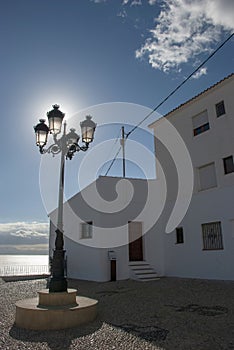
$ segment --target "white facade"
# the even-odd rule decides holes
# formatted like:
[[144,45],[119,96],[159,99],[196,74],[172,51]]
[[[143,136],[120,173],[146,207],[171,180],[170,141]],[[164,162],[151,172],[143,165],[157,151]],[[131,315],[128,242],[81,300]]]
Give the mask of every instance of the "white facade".
[[[157,180],[124,179],[111,177],[102,177],[69,200],[64,206],[64,218],[65,248],[67,253],[68,277],[100,281],[110,281],[110,264],[108,253],[111,249],[116,257],[117,279],[126,279],[130,277],[129,261],[134,259],[133,249],[142,250],[142,259],[148,262],[160,275],[214,279],[234,279],[234,167],[232,163],[234,152],[234,104],[233,99],[234,75],[232,75],[171,112],[162,119],[155,122],[149,126],[154,129],[155,137],[156,166]],[[178,194],[178,170],[182,176],[187,172],[186,164],[174,158],[172,153],[160,142],[157,134],[163,120],[168,120],[177,130],[186,146],[191,158],[194,175],[194,184],[191,201],[186,214],[180,223],[180,215],[177,215],[177,227],[170,234],[165,233],[168,222]],[[141,247],[129,243],[131,227],[129,222],[134,222],[142,229]],[[55,236],[53,223],[56,219],[56,211],[51,214],[50,247],[53,247]],[[187,193],[182,191],[181,200],[181,208],[188,200]],[[168,133],[172,149],[177,147],[170,138],[170,133]],[[182,187],[186,187],[184,177]],[[91,228],[84,223],[92,223]],[[222,114],[217,118],[217,112]],[[184,159],[183,153],[179,154]]]
[[[87,187],[64,204],[64,219],[65,247],[67,255],[67,265],[68,277],[73,278],[94,280],[97,281],[106,281],[110,280],[110,267],[109,252],[113,250],[116,257],[116,279],[127,279],[130,277],[129,260],[135,260],[129,256],[129,222],[141,223],[141,230],[140,234],[142,243],[142,260],[151,260],[151,245],[150,234],[153,238],[154,248],[154,257],[153,262],[157,267],[158,271],[164,269],[161,265],[162,257],[162,235],[154,236],[154,232],[153,227],[163,208],[165,199],[162,193],[162,186],[157,185],[157,180],[125,179],[114,177],[99,177],[96,181]],[[55,228],[57,220],[57,210],[50,215],[51,222],[50,229],[50,247],[53,248],[55,240]],[[83,224],[92,222],[92,234],[88,238],[89,230],[83,230]],[[156,205],[154,199],[156,197],[160,199]],[[85,237],[81,236],[85,233]]]
[[[234,233],[233,229],[234,217],[234,168],[230,173],[225,174],[223,159],[234,155],[234,103],[233,99],[234,83],[234,75],[232,75],[168,114],[166,117],[177,129],[184,141],[190,154],[194,171],[194,185],[192,199],[185,217],[178,226],[183,227],[184,243],[176,244],[176,230],[171,234],[164,234],[164,275],[173,276],[215,279],[234,279]],[[208,250],[204,249],[202,224],[220,222],[222,237],[223,249],[218,249]],[[160,152],[160,158],[166,159],[166,152],[155,140],[156,154]],[[225,112],[217,118],[216,105],[223,101]],[[165,232],[165,227],[169,214],[170,208],[165,213],[160,232]],[[208,122],[209,128],[205,127],[200,129],[198,134],[194,136],[194,129]],[[168,171],[169,184],[175,182],[172,172]],[[156,135],[160,120],[151,125]],[[200,121],[193,123],[197,116],[201,116]],[[203,117],[206,113],[207,120]]]

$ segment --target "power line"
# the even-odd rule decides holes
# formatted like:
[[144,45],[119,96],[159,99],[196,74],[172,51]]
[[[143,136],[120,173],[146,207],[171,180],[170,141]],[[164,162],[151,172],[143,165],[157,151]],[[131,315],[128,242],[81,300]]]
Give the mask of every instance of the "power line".
[[126,138],[127,139],[130,135],[133,132],[146,120],[161,106],[178,90],[195,74],[198,70],[214,56],[233,36],[234,34],[233,32],[228,38],[211,53],[195,70],[186,78],[165,98],[153,109],[134,127],[127,133]]
[[121,134],[121,129],[122,131],[121,127],[118,131],[118,132],[112,147],[109,153],[108,152],[108,156],[107,156],[105,161],[104,164],[105,164],[110,157],[111,154],[114,148],[114,147],[119,139]]
[[120,152],[121,148],[121,146],[120,146],[116,154],[111,163],[106,172],[104,176],[108,176],[107,175],[114,163]]
[[[177,86],[172,92],[168,95],[153,109],[135,126],[126,134],[126,139],[145,121],[160,107],[177,91],[194,75],[197,71],[215,55],[228,41],[233,37],[234,33],[233,33],[225,40],[208,56],[194,71]],[[121,149],[121,147],[120,147],[114,158],[111,163],[105,175],[106,177],[110,170],[119,154]]]

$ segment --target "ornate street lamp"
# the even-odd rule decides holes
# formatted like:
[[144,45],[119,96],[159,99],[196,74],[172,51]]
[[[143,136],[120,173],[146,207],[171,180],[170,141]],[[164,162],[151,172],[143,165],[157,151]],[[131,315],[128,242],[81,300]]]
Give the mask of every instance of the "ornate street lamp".
[[63,119],[65,115],[65,114],[60,111],[59,109],[59,105],[55,104],[54,106],[53,104],[53,110],[49,111],[47,114],[49,125],[49,127],[50,133],[55,134],[55,135],[61,132],[61,128]]
[[48,134],[49,130],[48,126],[45,124],[45,120],[43,119],[39,119],[40,123],[36,126],[34,127],[36,135],[36,145],[39,146],[41,154],[42,152],[43,154],[43,147],[46,145],[47,141]]
[[[49,283],[49,292],[62,292],[67,291],[67,281],[64,272],[64,259],[65,255],[63,233],[63,204],[64,182],[64,165],[65,159],[72,159],[75,153],[81,151],[87,151],[89,144],[93,141],[96,124],[91,120],[91,116],[86,116],[86,119],[80,123],[83,146],[79,146],[78,142],[80,138],[75,132],[75,129],[70,129],[70,133],[66,133],[66,121],[63,125],[63,134],[59,140],[57,136],[61,131],[63,120],[65,114],[60,111],[58,105],[54,105],[52,110],[47,113],[49,128],[45,123],[45,119],[40,119],[40,123],[35,126],[34,128],[36,136],[36,145],[39,146],[39,150],[41,154],[47,153],[51,153],[54,155],[61,153],[60,173],[59,188],[58,209],[57,226],[56,233],[55,248],[53,252],[51,275]],[[49,131],[53,136],[54,143],[45,149]]]

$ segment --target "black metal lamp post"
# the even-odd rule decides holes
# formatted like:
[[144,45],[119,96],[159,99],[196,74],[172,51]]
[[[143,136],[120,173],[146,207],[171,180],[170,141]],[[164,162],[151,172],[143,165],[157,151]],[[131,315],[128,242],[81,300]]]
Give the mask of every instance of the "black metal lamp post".
[[[51,153],[54,155],[61,153],[60,173],[59,188],[58,209],[57,226],[56,233],[55,248],[53,252],[51,275],[49,286],[49,292],[63,292],[67,291],[67,281],[64,272],[64,257],[65,255],[63,233],[63,204],[64,182],[64,165],[65,159],[71,159],[77,151],[86,151],[93,140],[96,124],[91,120],[91,116],[86,116],[86,119],[80,123],[81,129],[82,141],[85,145],[79,147],[78,142],[80,137],[75,133],[75,129],[70,129],[70,133],[66,133],[66,121],[63,125],[63,134],[59,140],[57,136],[61,131],[63,119],[65,114],[60,111],[58,105],[54,105],[52,110],[47,113],[49,128],[45,123],[45,119],[40,119],[40,123],[35,126],[34,128],[36,136],[36,145],[39,146],[39,150],[41,154],[47,153]],[[44,149],[47,141],[49,131],[53,136],[54,143],[50,145],[48,149]]]

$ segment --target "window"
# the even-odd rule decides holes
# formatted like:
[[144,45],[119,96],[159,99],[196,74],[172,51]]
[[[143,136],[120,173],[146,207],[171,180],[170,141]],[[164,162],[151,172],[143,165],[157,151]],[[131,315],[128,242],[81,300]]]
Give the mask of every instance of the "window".
[[194,136],[196,136],[208,130],[209,130],[210,126],[209,128],[209,123],[207,123],[203,125],[194,129]]
[[90,222],[82,223],[81,224],[81,238],[84,239],[92,238],[93,228],[92,224],[93,225],[92,221],[88,221]]
[[215,167],[215,163],[211,163],[198,168],[199,176],[199,182],[200,184],[199,189],[200,191],[215,187],[217,186],[216,174]]
[[224,173],[227,174],[234,172],[234,169],[233,156],[228,156],[230,157],[223,158]]
[[196,136],[210,129],[209,123],[207,110],[205,110],[192,118],[193,128],[193,132],[194,136]]
[[225,114],[226,112],[225,113],[225,108],[224,101],[222,101],[220,102],[215,105],[216,109],[216,116],[218,117]]
[[176,229],[176,244],[180,244],[184,243],[183,231],[183,227],[179,227],[177,228]]
[[222,235],[221,226],[221,222],[211,222],[213,223],[208,223],[202,224],[203,245],[203,249],[206,250],[219,250],[223,249]]

